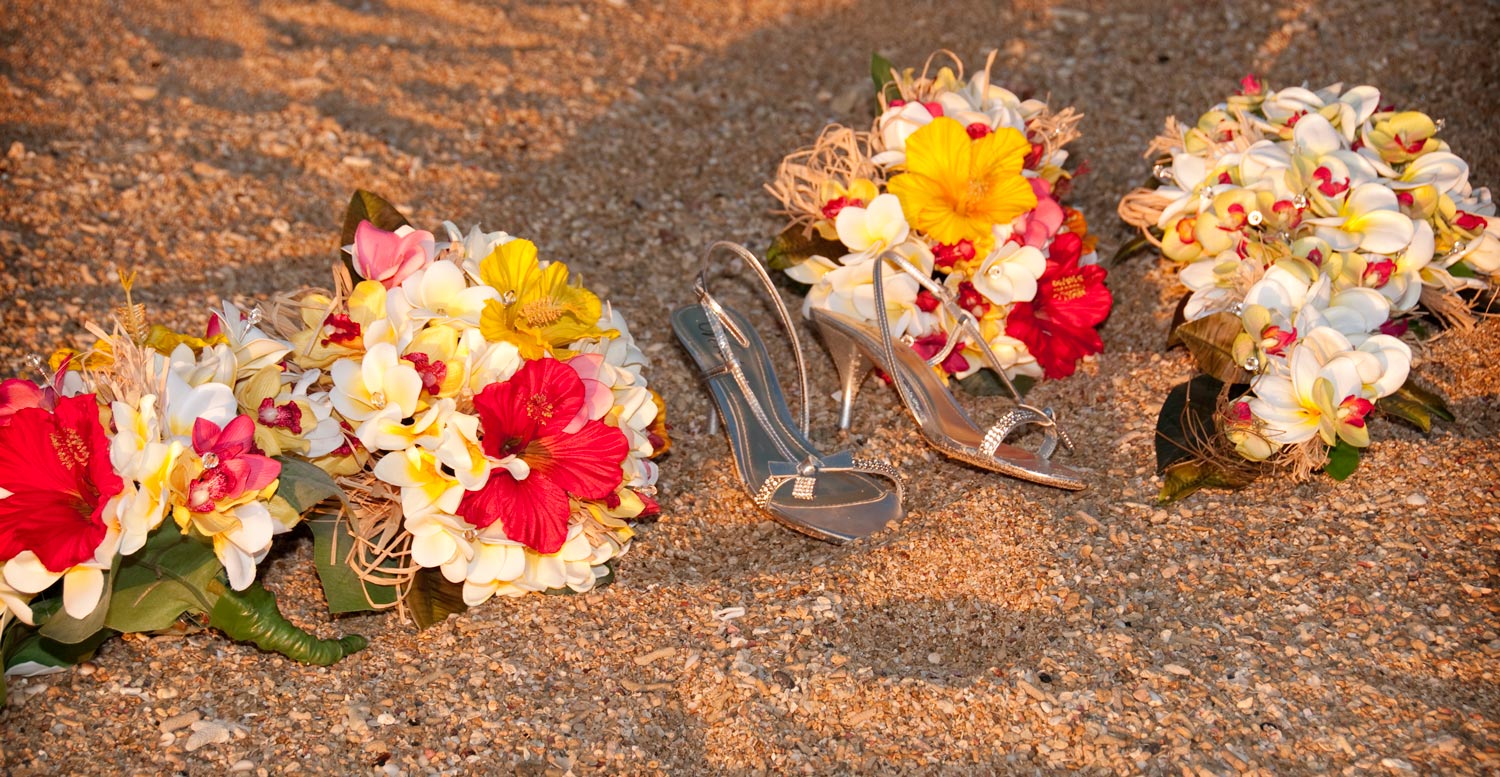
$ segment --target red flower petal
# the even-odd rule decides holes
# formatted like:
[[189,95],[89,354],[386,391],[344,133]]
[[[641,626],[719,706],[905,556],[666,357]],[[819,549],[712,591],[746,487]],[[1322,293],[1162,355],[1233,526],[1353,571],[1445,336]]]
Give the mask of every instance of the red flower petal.
[[0,560],[7,560],[26,550],[34,552],[49,571],[60,572],[91,558],[107,532],[101,515],[110,498],[121,492],[124,482],[114,472],[108,457],[108,440],[99,419],[97,401],[93,394],[61,399],[54,414],[38,408],[26,408],[14,414],[9,425],[0,429],[0,487],[11,493],[0,501]]
[[622,432],[599,421],[590,421],[576,433],[541,438],[528,447],[524,457],[534,473],[540,471],[552,479],[569,494],[584,499],[602,499],[615,491],[624,479],[620,464],[628,453],[628,442]]
[[519,453],[536,438],[561,430],[577,415],[584,402],[584,386],[576,371],[559,361],[549,358],[526,362],[509,380],[487,386],[473,399],[484,431],[483,448],[488,455],[497,458]]
[[569,512],[568,494],[545,474],[534,471],[523,481],[518,481],[506,470],[496,469],[482,489],[465,493],[457,513],[478,528],[486,528],[499,519],[507,537],[544,554],[556,553],[567,539]]

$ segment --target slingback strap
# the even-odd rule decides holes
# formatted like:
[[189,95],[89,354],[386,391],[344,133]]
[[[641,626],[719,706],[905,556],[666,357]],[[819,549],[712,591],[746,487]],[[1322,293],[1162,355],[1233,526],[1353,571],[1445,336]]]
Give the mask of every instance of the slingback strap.
[[770,462],[769,467],[771,474],[765,479],[755,495],[754,500],[760,507],[766,507],[779,489],[789,481],[793,481],[793,498],[806,501],[814,499],[817,480],[819,474],[837,472],[858,472],[878,475],[888,478],[895,484],[898,499],[902,498],[904,488],[902,479],[898,471],[885,463],[853,456],[849,451],[843,451],[821,458],[810,455],[800,462],[780,461]]
[[[885,249],[875,260],[877,264],[872,274],[876,303],[876,316],[881,336],[882,353],[887,365],[896,365],[896,360],[884,289],[884,263],[888,262],[915,280],[938,299],[944,312],[955,321],[957,329],[970,337],[978,347],[984,360],[999,377],[1017,405],[987,431],[980,451],[990,457],[1010,433],[1025,424],[1044,428],[1044,440],[1036,452],[1040,458],[1048,459],[1060,444],[1068,451],[1072,451],[1072,442],[1056,423],[1051,408],[1038,408],[1025,402],[984,337],[977,318],[970,312],[962,308],[950,290],[935,281],[898,252],[898,246]],[[957,333],[950,333],[942,350],[928,361],[929,365],[940,364],[957,345]],[[913,403],[902,380],[892,380],[908,407]]]
[[808,433],[810,424],[809,385],[805,361],[794,321],[767,271],[759,259],[743,246],[727,241],[719,241],[712,244],[704,254],[702,267],[693,287],[705,312],[724,361],[725,366],[705,376],[711,378],[727,373],[735,378],[757,419],[764,425],[770,426],[769,417],[751,390],[739,362],[730,347],[731,339],[741,347],[749,347],[749,339],[708,290],[708,277],[714,255],[721,251],[728,251],[738,256],[752,269],[773,302],[781,324],[789,337],[797,369],[800,393],[800,429],[804,435]]

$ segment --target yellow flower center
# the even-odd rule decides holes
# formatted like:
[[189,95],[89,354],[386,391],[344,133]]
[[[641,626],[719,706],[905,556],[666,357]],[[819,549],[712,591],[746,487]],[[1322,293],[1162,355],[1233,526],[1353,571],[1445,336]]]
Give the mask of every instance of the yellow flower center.
[[535,327],[543,327],[557,320],[562,316],[564,309],[552,299],[544,298],[524,303],[520,308],[519,315],[529,325]]
[[536,394],[527,399],[525,412],[531,420],[541,420],[550,419],[556,410],[549,398],[541,394]]
[[1084,281],[1081,275],[1069,275],[1054,281],[1052,287],[1052,295],[1055,301],[1061,302],[1076,299],[1084,296],[1086,292]]

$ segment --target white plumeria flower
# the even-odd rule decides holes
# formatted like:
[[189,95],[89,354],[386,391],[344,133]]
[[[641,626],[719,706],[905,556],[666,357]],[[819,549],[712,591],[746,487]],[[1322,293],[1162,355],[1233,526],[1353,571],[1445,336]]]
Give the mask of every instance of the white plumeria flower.
[[1384,282],[1376,287],[1379,293],[1390,300],[1391,307],[1397,311],[1404,312],[1414,309],[1419,301],[1423,285],[1423,273],[1433,258],[1435,250],[1435,238],[1430,224],[1426,221],[1414,222],[1416,229],[1413,237],[1406,249],[1388,259],[1381,257],[1372,257],[1366,271],[1367,280],[1374,273],[1380,278],[1384,278]]
[[[1001,332],[995,336],[988,343],[1000,366],[1010,378],[1025,376],[1041,379],[1045,373],[1024,343]],[[975,344],[965,343],[963,353],[969,365],[967,369],[953,376],[961,379],[973,374],[984,368],[987,364],[979,348]]]
[[887,108],[876,121],[876,131],[882,140],[883,151],[873,156],[871,161],[887,169],[906,164],[905,145],[908,137],[922,127],[932,122],[935,117],[924,104],[913,101],[901,105]]
[[[61,579],[63,586],[63,609],[71,617],[81,619],[92,613],[98,605],[104,589],[106,572],[111,568],[119,547],[120,533],[113,521],[108,521],[106,533],[91,559],[59,572],[49,571],[33,551],[25,550],[3,563],[4,584],[17,595],[35,596]],[[113,513],[113,505],[106,505],[105,515]],[[29,621],[29,610],[22,619]]]
[[869,259],[890,247],[903,243],[910,233],[910,228],[905,218],[900,201],[894,194],[886,193],[877,196],[867,207],[847,206],[841,209],[835,219],[835,226],[839,239],[853,253],[843,259],[845,264]]
[[437,444],[447,419],[456,413],[454,400],[443,397],[414,415],[406,415],[404,408],[395,403],[388,403],[359,424],[355,431],[356,436],[364,447],[372,451],[399,451],[418,445],[430,447]]
[[580,525],[570,525],[568,538],[557,553],[544,556],[509,540],[476,542],[474,558],[464,579],[464,600],[472,606],[482,603],[495,595],[517,595],[566,587],[579,592],[592,589],[598,574],[595,568],[610,556],[600,559]]
[[167,424],[162,435],[167,439],[174,439],[190,445],[194,426],[199,419],[208,420],[222,428],[238,415],[238,402],[231,388],[221,383],[207,383],[197,386],[192,386],[171,371],[166,376],[166,390],[163,414]]
[[[479,421],[476,416],[455,412],[449,419],[433,451],[435,460],[453,472],[453,476],[464,490],[473,491],[482,488],[488,480],[491,464],[479,442]],[[508,456],[499,463],[519,480],[524,480],[529,474],[529,465],[514,456]],[[456,508],[447,511],[454,512]]]
[[[238,370],[238,361],[232,348],[226,345],[204,347],[200,353],[196,353],[187,344],[178,344],[166,358],[166,367],[185,383],[197,387],[211,382],[234,386]],[[154,358],[161,358],[158,354],[154,354]]]
[[815,255],[789,267],[785,271],[788,276],[797,281],[811,286],[817,284],[827,273],[839,268],[840,264],[826,257]]
[[1046,260],[1039,249],[1004,240],[996,245],[977,270],[972,280],[975,289],[997,305],[1008,305],[1015,302],[1028,302],[1034,299],[1037,291],[1037,282],[1046,269]]
[[974,74],[962,89],[941,92],[935,100],[943,107],[944,115],[952,117],[964,124],[982,123],[994,130],[1005,126],[1024,133],[1026,129],[1027,108],[1014,93],[989,83],[988,71],[980,70]]
[[1184,309],[1185,319],[1191,321],[1218,312],[1230,309],[1243,298],[1243,291],[1258,281],[1261,272],[1258,264],[1241,259],[1234,251],[1230,250],[1216,256],[1205,256],[1183,267],[1178,276],[1180,282],[1191,291],[1189,300]]
[[169,476],[178,458],[187,446],[180,440],[162,441],[161,419],[156,407],[157,396],[148,394],[140,400],[139,411],[128,403],[117,401],[111,405],[111,415],[116,432],[110,443],[110,459],[115,472],[123,478],[124,489],[119,496],[118,518],[121,529],[120,554],[129,555],[143,547],[150,532],[161,524],[170,503]]
[[371,471],[381,481],[401,489],[401,503],[403,514],[409,518],[424,516],[434,512],[452,514],[456,512],[465,490],[462,484],[442,471],[442,464],[433,453],[416,446],[392,452],[380,458]]
[[395,346],[388,343],[379,343],[369,348],[362,359],[346,358],[336,362],[329,368],[334,386],[329,396],[337,411],[351,422],[364,422],[389,406],[397,409],[402,419],[416,414],[422,385],[421,377],[409,362],[402,361]]
[[898,338],[907,334],[918,336],[925,334],[936,324],[936,318],[917,307],[917,295],[920,287],[916,279],[884,262],[868,261],[839,267],[823,275],[809,291],[804,303],[804,313],[816,307],[865,321],[877,321],[877,305],[874,287],[874,272],[878,266],[883,275],[885,307],[892,335]]
[[1376,387],[1384,388],[1398,376],[1403,382],[1409,365],[1409,351],[1405,352],[1404,364],[1402,348],[1381,340],[1369,351],[1354,350],[1346,338],[1331,328],[1323,327],[1312,331],[1291,350],[1288,373],[1264,373],[1252,384],[1255,397],[1248,401],[1252,413],[1263,422],[1268,439],[1279,444],[1296,444],[1318,436],[1329,446],[1341,440],[1357,447],[1366,447],[1369,440],[1364,418],[1373,410],[1373,400],[1379,397]]
[[1294,337],[1296,330],[1309,331],[1321,326],[1330,326],[1348,337],[1362,336],[1375,330],[1389,318],[1390,304],[1376,291],[1356,286],[1333,294],[1330,279],[1321,273],[1312,279],[1279,263],[1267,269],[1263,277],[1246,291],[1241,315],[1246,331],[1254,337],[1261,337],[1266,326],[1273,325],[1288,330]]
[[468,275],[477,283],[480,279],[480,264],[494,249],[511,241],[516,238],[503,231],[485,232],[477,224],[472,227],[466,237],[453,222],[444,221],[443,226],[450,242],[439,249],[441,257],[455,260]]
[[646,382],[642,371],[649,366],[649,360],[638,346],[630,332],[624,317],[606,301],[603,305],[597,328],[606,331],[612,329],[618,332],[617,337],[580,340],[568,346],[569,350],[582,354],[595,353],[603,355],[605,362],[630,373],[634,383],[644,386]]
[[1376,254],[1393,254],[1408,246],[1415,233],[1415,226],[1412,220],[1401,212],[1395,193],[1384,185],[1372,182],[1362,184],[1352,189],[1337,205],[1337,214],[1306,219],[1306,223],[1315,225],[1317,236],[1326,241],[1335,251],[1352,251],[1356,249]]
[[238,526],[215,534],[213,538],[214,551],[224,566],[232,587],[236,590],[243,590],[255,581],[256,566],[268,553],[275,534],[287,531],[287,527],[275,520],[263,502],[251,501],[232,509],[231,514],[238,519]]
[[29,602],[33,595],[19,591],[5,581],[5,563],[0,561],[0,632],[4,631],[12,617],[16,618],[29,625],[35,625],[34,618]]
[[403,525],[412,536],[412,561],[423,567],[440,569],[447,580],[457,583],[463,580],[475,551],[467,537],[476,528],[459,516],[437,512],[428,512],[420,515],[406,515]]
[[[487,343],[479,336],[477,345],[469,349],[470,359],[468,370],[469,376],[468,386],[471,392],[477,394],[490,384],[508,380],[524,363],[515,344],[503,341]],[[477,335],[477,330],[471,330]]]
[[486,285],[469,286],[465,272],[451,261],[441,260],[415,272],[387,295],[387,308],[390,319],[395,322],[411,322],[413,330],[429,323],[443,324],[460,329],[477,327],[486,302],[500,299],[498,290]]
[[1422,186],[1432,186],[1438,193],[1451,195],[1469,188],[1469,166],[1463,159],[1450,152],[1439,151],[1425,154],[1414,160],[1397,176],[1393,169],[1387,177],[1392,179],[1391,186],[1398,190],[1415,188]]

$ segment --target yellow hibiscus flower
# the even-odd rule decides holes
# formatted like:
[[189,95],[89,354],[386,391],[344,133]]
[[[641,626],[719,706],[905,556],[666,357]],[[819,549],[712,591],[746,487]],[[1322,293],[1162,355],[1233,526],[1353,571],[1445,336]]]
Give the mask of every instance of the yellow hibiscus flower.
[[963,125],[951,118],[940,117],[909,136],[906,146],[906,172],[891,179],[887,188],[899,198],[909,224],[940,243],[951,245],[967,238],[977,244],[991,242],[991,226],[1005,224],[1036,206],[1036,196],[1020,171],[1031,145],[1019,131],[1005,127],[974,141]]
[[599,298],[581,286],[570,284],[567,265],[556,261],[542,268],[537,259],[537,248],[529,240],[517,239],[497,247],[481,264],[481,279],[500,293],[501,299],[488,302],[481,317],[481,332],[488,341],[513,343],[526,360],[549,356],[568,358],[573,353],[562,347],[579,340],[617,336],[617,330],[599,330],[598,325],[602,310]]

